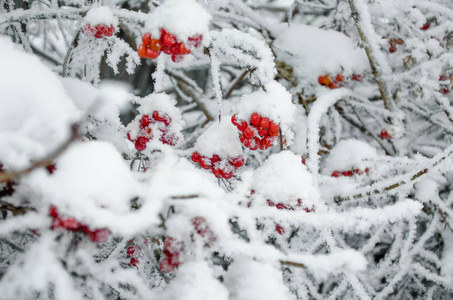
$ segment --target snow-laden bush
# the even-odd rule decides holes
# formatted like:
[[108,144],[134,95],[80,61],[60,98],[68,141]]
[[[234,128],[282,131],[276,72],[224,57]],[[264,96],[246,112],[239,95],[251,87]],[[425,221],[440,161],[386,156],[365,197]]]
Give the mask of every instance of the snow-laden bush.
[[0,280],[0,299],[419,299],[448,299],[453,297],[452,158],[453,114],[451,92],[453,79],[452,32],[453,4],[447,1],[393,1],[335,0],[315,1],[167,0],[104,2],[78,1],[0,1]]

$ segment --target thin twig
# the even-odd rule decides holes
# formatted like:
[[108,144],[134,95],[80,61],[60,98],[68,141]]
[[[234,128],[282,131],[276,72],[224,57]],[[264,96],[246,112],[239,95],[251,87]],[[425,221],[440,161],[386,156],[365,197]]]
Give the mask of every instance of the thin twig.
[[279,262],[283,265],[287,265],[301,268],[306,268],[306,266],[304,264],[292,262],[290,261],[281,261]]
[[224,98],[225,99],[229,98],[234,89],[236,89],[236,88],[239,84],[245,77],[250,71],[251,70],[247,69],[240,75],[229,89],[225,95]]

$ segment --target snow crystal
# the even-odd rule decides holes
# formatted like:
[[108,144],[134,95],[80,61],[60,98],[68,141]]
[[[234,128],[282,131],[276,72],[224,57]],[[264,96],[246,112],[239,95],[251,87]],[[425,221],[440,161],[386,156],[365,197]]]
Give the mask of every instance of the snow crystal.
[[312,26],[291,24],[291,26],[285,25],[279,25],[274,27],[274,35],[278,37],[273,44],[274,49],[285,62],[294,68],[295,76],[301,79],[304,79],[311,83],[316,84],[318,76],[329,74],[342,74],[346,76],[354,74],[362,74],[370,69],[368,60],[365,51],[357,47],[351,39],[342,33],[332,30],[325,30]]
[[69,138],[71,123],[77,120],[80,114],[71,101],[56,75],[51,72],[38,58],[25,53],[8,39],[0,36],[0,63],[1,67],[0,78],[0,156],[3,164],[8,167],[21,168],[29,164],[30,160],[40,159],[55,149]]
[[345,171],[358,169],[363,172],[366,168],[372,169],[374,164],[373,161],[378,157],[376,149],[369,145],[368,143],[353,139],[346,140],[341,140],[330,152],[329,156],[323,161],[323,174],[330,175],[335,171]]
[[293,205],[297,204],[299,199],[301,199],[304,207],[310,208],[314,206],[318,209],[322,203],[320,199],[319,192],[313,184],[312,178],[306,166],[302,164],[300,156],[296,155],[289,151],[283,151],[269,157],[255,172],[252,187],[258,194],[262,196],[264,200],[269,199],[275,202],[282,202]]
[[264,299],[281,300],[287,300],[292,298],[283,282],[281,271],[269,264],[261,263],[248,258],[244,258],[238,257],[232,264],[225,275],[225,284],[230,292],[230,300],[260,300]]
[[255,112],[259,113],[263,117],[267,117],[275,123],[278,124],[290,124],[293,120],[296,107],[291,100],[291,95],[283,86],[276,82],[270,82],[264,86],[267,91],[259,91],[249,94],[243,96],[240,103],[236,108],[237,114],[237,119],[249,121],[252,114]]
[[93,26],[100,25],[112,25],[115,27],[119,26],[118,25],[118,20],[113,14],[113,13],[110,8],[103,6],[99,6],[101,7],[95,7],[90,9],[87,13],[82,22],[82,27],[89,24],[89,25]]
[[209,23],[211,19],[211,15],[199,4],[193,0],[167,0],[153,11],[145,25],[146,30],[155,38],[160,38],[160,29],[164,29],[168,32],[176,36],[178,41],[186,42],[188,38],[199,35],[203,35],[202,43],[207,45],[208,39]]
[[194,150],[204,156],[212,157],[215,153],[221,157],[235,157],[242,154],[242,145],[239,139],[236,128],[231,122],[231,116],[223,116],[221,122],[212,124],[209,128],[204,131],[202,135],[198,138],[194,148]]
[[161,300],[210,300],[214,299],[219,300],[225,300],[230,299],[228,296],[228,292],[225,287],[214,278],[212,270],[205,261],[196,261],[194,262],[186,262],[179,267],[176,277],[171,282],[163,293]]

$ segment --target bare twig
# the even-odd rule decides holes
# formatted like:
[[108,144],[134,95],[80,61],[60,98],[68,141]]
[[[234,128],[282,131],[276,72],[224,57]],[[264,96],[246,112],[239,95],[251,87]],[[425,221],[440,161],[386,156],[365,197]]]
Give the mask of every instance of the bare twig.
[[301,268],[306,268],[306,266],[304,264],[292,262],[290,261],[281,261],[279,262],[283,265],[287,265]]
[[224,98],[225,99],[229,98],[233,90],[234,90],[250,71],[251,70],[247,69],[240,75],[229,89],[225,95]]

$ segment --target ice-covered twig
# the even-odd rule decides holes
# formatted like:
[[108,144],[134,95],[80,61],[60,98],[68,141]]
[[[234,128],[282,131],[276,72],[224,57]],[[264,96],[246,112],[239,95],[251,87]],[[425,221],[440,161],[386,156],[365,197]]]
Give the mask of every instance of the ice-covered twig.
[[403,186],[407,184],[413,184],[417,182],[422,176],[429,173],[433,173],[441,164],[444,161],[453,154],[453,145],[452,145],[439,154],[423,163],[418,166],[416,171],[411,172],[407,174],[402,175],[395,178],[376,183],[368,187],[363,189],[358,193],[354,195],[350,196],[337,196],[334,198],[335,202],[339,203],[347,200],[363,198],[367,196],[376,195],[388,192]]
[[378,85],[382,99],[383,99],[385,108],[391,111],[394,111],[394,105],[392,101],[392,97],[390,92],[389,87],[384,78],[388,74],[390,73],[390,69],[385,58],[381,52],[376,39],[376,34],[372,26],[370,15],[365,3],[361,0],[349,0],[349,4],[351,9],[351,14],[356,24],[360,38],[364,44],[365,50],[371,66],[373,74]]

